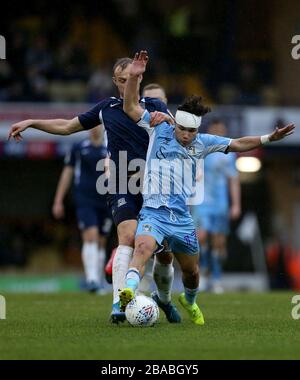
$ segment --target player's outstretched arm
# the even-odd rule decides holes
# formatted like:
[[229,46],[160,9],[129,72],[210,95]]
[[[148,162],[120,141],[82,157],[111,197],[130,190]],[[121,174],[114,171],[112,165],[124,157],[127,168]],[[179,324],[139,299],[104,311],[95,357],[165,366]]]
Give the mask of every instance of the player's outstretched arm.
[[69,189],[70,189],[73,177],[74,170],[72,166],[68,165],[66,166],[65,166],[62,172],[58,183],[54,200],[52,210],[53,216],[57,219],[63,218],[65,214],[64,209],[64,199]]
[[289,124],[281,128],[276,127],[276,128],[270,135],[258,136],[247,136],[232,140],[229,147],[229,151],[236,152],[243,152],[251,150],[256,148],[262,145],[267,143],[281,140],[290,135],[294,132],[295,128],[295,124]]
[[146,51],[141,51],[135,54],[133,61],[131,65],[129,73],[129,77],[126,84],[124,95],[124,103],[123,108],[125,113],[136,122],[139,121],[144,111],[144,109],[140,106],[139,101],[139,89],[142,75],[145,71],[148,60],[148,56]]
[[62,135],[69,135],[76,132],[81,131],[84,129],[80,123],[78,117],[76,117],[70,120],[64,119],[40,120],[30,120],[32,119],[22,121],[15,124],[11,127],[9,134],[8,139],[13,138],[17,141],[23,140],[21,133],[27,129],[31,128],[43,131],[51,134]]

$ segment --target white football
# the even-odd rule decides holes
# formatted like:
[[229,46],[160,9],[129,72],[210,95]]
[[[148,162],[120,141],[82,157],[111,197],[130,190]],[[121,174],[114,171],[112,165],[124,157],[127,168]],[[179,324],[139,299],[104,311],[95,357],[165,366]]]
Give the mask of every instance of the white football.
[[142,295],[137,295],[126,307],[125,312],[126,318],[129,323],[133,326],[142,326],[140,327],[153,326],[158,321],[159,317],[159,309],[156,303],[152,298]]

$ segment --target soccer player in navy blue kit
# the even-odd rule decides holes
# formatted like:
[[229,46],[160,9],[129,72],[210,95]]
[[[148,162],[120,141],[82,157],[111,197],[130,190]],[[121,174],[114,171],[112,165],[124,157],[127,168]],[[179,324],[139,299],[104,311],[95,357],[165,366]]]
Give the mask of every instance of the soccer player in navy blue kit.
[[[102,123],[107,131],[108,145],[108,150],[111,160],[115,163],[118,173],[120,151],[127,152],[127,163],[136,158],[145,160],[149,139],[147,132],[136,125],[123,111],[123,94],[132,61],[129,57],[117,60],[113,68],[113,80],[119,92],[120,97],[111,97],[103,100],[90,110],[70,120],[65,119],[39,120],[25,120],[13,125],[8,136],[18,141],[22,139],[21,133],[28,128],[32,128],[54,134],[67,135],[87,129],[91,129]],[[111,315],[112,322],[125,321],[125,312],[120,312],[119,299],[119,289],[123,288],[128,265],[132,257],[138,214],[142,205],[142,194],[123,193],[117,188],[116,194],[110,194],[108,201],[114,222],[117,227],[119,245],[116,252],[113,265],[113,307]],[[154,112],[152,116],[154,125],[170,119],[166,105],[158,99],[142,98],[141,103],[148,111]],[[172,322],[179,322],[180,318],[172,304],[168,303],[168,308],[164,311],[168,313],[167,319]],[[167,254],[157,255],[163,264],[171,266],[172,258]],[[154,277],[163,277],[170,285],[172,279],[161,272]],[[125,173],[126,183],[134,173]],[[162,111],[159,114],[153,111]],[[160,271],[159,267],[154,269]],[[119,182],[117,177],[115,182]]]
[[107,150],[103,143],[103,126],[98,126],[90,131],[90,137],[78,143],[73,144],[72,148],[65,158],[65,166],[59,180],[56,192],[52,211],[55,218],[59,219],[64,217],[64,199],[73,181],[73,197],[76,208],[77,219],[83,242],[82,249],[82,260],[85,273],[87,289],[92,292],[99,290],[102,281],[105,256],[106,235],[109,233],[112,223],[106,201],[106,196],[98,193],[96,189],[96,184],[98,177],[104,172],[96,171],[96,166],[99,160],[105,160],[107,154]]

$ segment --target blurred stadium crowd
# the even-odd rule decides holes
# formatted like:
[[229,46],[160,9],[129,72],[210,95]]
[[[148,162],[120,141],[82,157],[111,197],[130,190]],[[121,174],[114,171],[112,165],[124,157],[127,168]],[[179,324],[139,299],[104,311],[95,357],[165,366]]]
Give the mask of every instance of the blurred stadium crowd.
[[[257,1],[244,3],[217,1],[209,2],[172,0],[160,1],[114,0],[107,2],[86,2],[83,8],[79,2],[66,1],[61,4],[55,1],[47,4],[43,1],[18,15],[18,11],[14,13],[14,20],[2,19],[7,41],[7,60],[0,62],[0,101],[39,101],[43,102],[58,101],[70,101],[93,102],[112,94],[111,68],[116,57],[131,56],[132,52],[146,46],[152,60],[148,77],[149,81],[161,83],[166,89],[170,103],[177,103],[185,94],[200,93],[217,104],[276,105],[280,99],[274,84],[274,70],[272,56],[272,49],[269,43],[269,27],[263,15],[265,5]],[[47,13],[44,18],[39,12],[43,11],[46,6]],[[248,17],[248,24],[242,21],[246,13]]]

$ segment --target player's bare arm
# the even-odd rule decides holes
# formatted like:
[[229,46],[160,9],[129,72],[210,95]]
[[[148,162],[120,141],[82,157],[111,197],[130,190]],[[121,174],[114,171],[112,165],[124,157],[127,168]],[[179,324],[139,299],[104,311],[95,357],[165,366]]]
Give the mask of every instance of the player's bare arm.
[[9,134],[8,139],[13,138],[18,142],[22,140],[22,135],[20,134],[26,130],[26,129],[31,128],[43,131],[51,134],[62,135],[69,135],[73,133],[81,131],[84,129],[80,123],[78,117],[76,117],[70,120],[64,119],[40,120],[30,120],[32,119],[22,121],[15,124],[11,127]]
[[273,142],[281,140],[290,135],[294,133],[295,128],[295,124],[289,124],[281,128],[276,128],[270,135],[260,136],[247,136],[232,140],[229,147],[229,151],[236,152],[243,152],[251,150],[256,148],[264,144],[269,142]]
[[128,115],[131,118],[136,122],[139,121],[144,111],[144,109],[140,106],[139,101],[139,89],[142,75],[145,71],[148,60],[148,56],[146,51],[142,51],[135,54],[134,58],[129,71],[129,77],[126,84],[125,88],[124,97],[124,110]]
[[73,167],[68,165],[69,166],[65,166],[61,174],[57,187],[52,209],[53,216],[57,219],[63,218],[65,216],[64,205],[64,199],[69,189],[70,189],[73,177],[74,171]]

